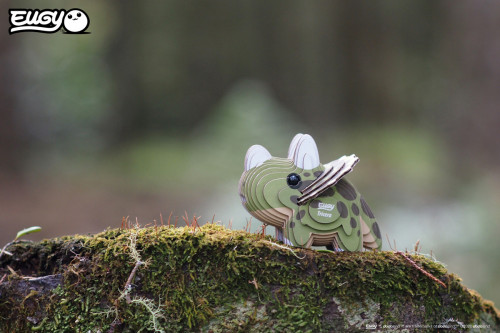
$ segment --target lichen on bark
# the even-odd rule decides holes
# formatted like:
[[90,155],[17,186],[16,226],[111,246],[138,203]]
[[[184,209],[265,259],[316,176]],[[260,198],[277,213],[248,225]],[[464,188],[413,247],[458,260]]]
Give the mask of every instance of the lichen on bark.
[[[420,267],[444,283],[445,288],[416,269],[402,256],[392,252],[351,252],[329,253],[287,247],[271,238],[228,229],[216,224],[207,224],[201,227],[158,227],[108,230],[92,236],[78,235],[15,245],[8,249],[14,255],[1,257],[0,278],[5,277],[0,286],[0,331],[81,332],[242,332],[320,332],[363,331],[373,327],[385,331],[405,329],[409,332],[434,331],[438,325],[472,331],[479,324],[483,331],[500,331],[499,314],[491,302],[485,301],[477,294],[463,286],[456,275],[448,273],[442,265],[422,255],[407,255]],[[138,259],[132,257],[135,249],[144,265],[136,265]]]

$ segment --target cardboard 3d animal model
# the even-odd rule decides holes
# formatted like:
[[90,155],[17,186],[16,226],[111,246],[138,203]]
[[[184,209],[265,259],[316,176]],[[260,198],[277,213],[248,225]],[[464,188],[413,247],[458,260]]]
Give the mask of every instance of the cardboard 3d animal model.
[[239,192],[242,203],[250,214],[265,224],[275,226],[277,238],[287,244],[300,247],[323,246],[335,251],[359,251],[363,249],[380,249],[382,244],[379,226],[371,210],[364,199],[351,183],[343,177],[350,172],[359,160],[355,155],[345,156],[326,164],[321,164],[316,144],[313,138],[306,134],[297,134],[290,144],[287,158],[273,157],[263,146],[257,145],[251,146],[247,151],[244,163],[244,170],[239,183]]

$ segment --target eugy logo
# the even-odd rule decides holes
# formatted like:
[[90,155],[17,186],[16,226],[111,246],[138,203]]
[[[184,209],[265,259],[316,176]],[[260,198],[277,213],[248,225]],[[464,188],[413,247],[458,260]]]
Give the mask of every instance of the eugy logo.
[[68,11],[61,9],[47,10],[29,9],[9,9],[11,28],[10,26],[9,33],[11,34],[28,31],[46,33],[55,33],[63,26],[66,33],[83,34],[90,24],[90,20],[87,14],[81,9],[74,8]]
[[335,206],[333,204],[321,203],[321,201],[318,205],[318,209],[320,209],[324,210],[329,211],[333,210]]
[[335,205],[333,204],[331,204],[319,202],[318,204],[318,208],[317,215],[320,216],[324,217],[329,218],[333,215],[332,214],[321,211],[323,210],[327,211],[331,211],[334,209]]

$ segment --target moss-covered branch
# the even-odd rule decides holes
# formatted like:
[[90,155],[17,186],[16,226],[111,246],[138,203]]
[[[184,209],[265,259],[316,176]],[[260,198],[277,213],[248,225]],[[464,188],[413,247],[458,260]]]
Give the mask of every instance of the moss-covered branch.
[[[474,331],[474,325],[481,325],[482,330],[500,331],[500,318],[494,306],[463,286],[457,276],[447,273],[442,265],[419,255],[401,255],[391,252],[335,253],[321,253],[313,250],[293,249],[274,243],[273,239],[209,224],[199,228],[173,228],[165,227],[108,231],[92,236],[77,236],[46,240],[39,243],[21,243],[9,248],[13,255],[1,257],[0,278],[5,277],[0,286],[0,331],[90,332],[200,332],[267,332],[274,331],[327,332],[349,330],[362,331],[375,326],[386,331],[407,325],[408,331],[436,331],[436,324]],[[424,271],[445,284],[445,288],[409,262],[408,257]]]

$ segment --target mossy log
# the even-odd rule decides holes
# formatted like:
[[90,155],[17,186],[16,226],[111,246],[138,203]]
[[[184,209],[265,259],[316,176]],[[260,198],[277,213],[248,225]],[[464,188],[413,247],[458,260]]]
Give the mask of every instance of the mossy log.
[[458,277],[447,272],[442,265],[424,256],[390,252],[346,252],[330,253],[287,247],[270,237],[229,230],[214,223],[195,228],[158,227],[109,230],[92,236],[79,235],[46,240],[34,243],[18,243],[9,248],[12,256],[3,255],[0,262],[0,332],[162,332],[305,332],[380,331],[433,332],[440,328],[453,328],[459,331],[500,331],[499,313],[492,304],[462,285]]

